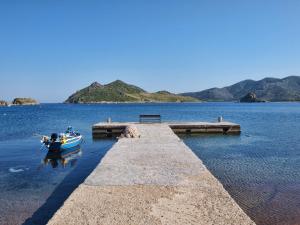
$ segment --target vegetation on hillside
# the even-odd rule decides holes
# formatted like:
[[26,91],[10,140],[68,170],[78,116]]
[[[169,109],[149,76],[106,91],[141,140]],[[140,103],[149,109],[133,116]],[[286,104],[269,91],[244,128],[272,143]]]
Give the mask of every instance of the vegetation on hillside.
[[117,80],[113,82],[105,85],[102,85],[97,82],[92,83],[91,85],[71,95],[64,103],[88,103],[111,102],[193,102],[200,101],[195,98],[177,95],[166,91],[162,91],[154,93],[150,93],[136,86],[128,84],[120,80]]

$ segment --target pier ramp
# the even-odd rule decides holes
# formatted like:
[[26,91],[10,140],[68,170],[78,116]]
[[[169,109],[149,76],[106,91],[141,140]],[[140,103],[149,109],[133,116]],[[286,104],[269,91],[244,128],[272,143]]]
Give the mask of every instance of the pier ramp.
[[255,224],[243,211],[231,197],[216,178],[209,172],[202,162],[177,136],[167,124],[135,124],[140,134],[140,138],[122,138],[110,149],[100,163],[85,181],[70,196],[49,222],[49,225],[63,224],[68,225],[88,224],[115,225],[183,225],[187,224],[200,225],[227,225],[231,224],[242,225]]

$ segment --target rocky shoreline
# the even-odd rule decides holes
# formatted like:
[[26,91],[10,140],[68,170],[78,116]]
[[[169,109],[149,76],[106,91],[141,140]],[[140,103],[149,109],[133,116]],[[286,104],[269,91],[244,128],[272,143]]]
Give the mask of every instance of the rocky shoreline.
[[0,106],[8,106],[8,102],[4,101],[5,100],[0,100]]

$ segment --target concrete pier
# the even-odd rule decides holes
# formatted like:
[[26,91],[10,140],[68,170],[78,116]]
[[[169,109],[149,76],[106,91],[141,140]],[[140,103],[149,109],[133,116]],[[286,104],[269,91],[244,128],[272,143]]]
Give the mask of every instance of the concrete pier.
[[[235,134],[239,134],[241,131],[240,125],[235,123],[227,122],[184,122],[165,122],[161,123],[168,126],[172,129],[174,133],[178,134],[182,134],[186,133],[189,134],[212,133]],[[93,137],[98,138],[109,136],[119,136],[124,130],[126,126],[134,124],[135,125],[141,123],[130,122],[132,123],[125,123],[115,122],[113,123],[98,123],[93,125],[92,129],[93,133]]]
[[71,195],[48,223],[50,225],[64,224],[69,225],[87,224],[116,225],[183,225],[187,224],[212,225],[226,225],[231,224],[242,225],[255,224],[241,209],[212,174],[206,168],[198,157],[178,138],[167,124],[135,124],[142,137],[132,139],[122,138],[113,146],[88,178]]

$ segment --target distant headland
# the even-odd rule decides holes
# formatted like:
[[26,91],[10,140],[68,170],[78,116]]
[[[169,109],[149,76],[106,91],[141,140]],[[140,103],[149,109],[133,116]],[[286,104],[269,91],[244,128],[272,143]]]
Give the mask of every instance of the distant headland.
[[221,88],[213,88],[197,92],[193,92],[183,93],[180,95],[192,97],[206,101],[232,101],[255,102],[264,102],[268,101],[272,102],[287,101],[300,101],[300,76],[290,76],[282,79],[272,78],[265,78],[261,80],[257,81],[251,80],[245,80],[230,86],[225,87]]
[[201,101],[195,98],[187,96],[182,96],[165,91],[161,91],[153,93],[149,93],[141,88],[124,82],[120,80],[116,80],[116,81],[103,85],[97,82],[92,83],[91,85],[78,91],[70,96],[64,103],[94,103],[117,102],[177,102],[196,102]]

